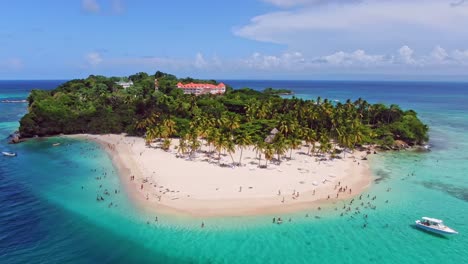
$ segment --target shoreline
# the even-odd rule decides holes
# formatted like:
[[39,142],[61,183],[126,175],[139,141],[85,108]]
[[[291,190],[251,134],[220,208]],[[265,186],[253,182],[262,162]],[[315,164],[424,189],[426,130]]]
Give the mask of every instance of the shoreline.
[[[267,215],[279,213],[290,213],[327,207],[339,201],[345,200],[360,194],[371,185],[372,180],[368,161],[359,158],[366,153],[357,151],[347,155],[345,159],[336,159],[332,161],[314,161],[315,157],[300,155],[304,148],[293,151],[293,159],[284,161],[279,165],[269,164],[267,169],[256,168],[253,163],[258,162],[254,151],[249,148],[244,150],[243,166],[234,168],[222,167],[208,159],[201,152],[194,161],[176,157],[174,147],[178,140],[174,138],[170,153],[158,148],[145,146],[144,139],[122,135],[101,135],[79,134],[65,137],[91,140],[101,145],[110,157],[118,173],[121,182],[132,203],[140,209],[149,213],[167,214],[175,216],[206,217],[223,217]],[[222,157],[222,162],[231,163],[231,157]],[[339,188],[346,186],[346,192],[338,192]],[[238,150],[234,155],[238,161]],[[266,163],[263,158],[261,164]]]

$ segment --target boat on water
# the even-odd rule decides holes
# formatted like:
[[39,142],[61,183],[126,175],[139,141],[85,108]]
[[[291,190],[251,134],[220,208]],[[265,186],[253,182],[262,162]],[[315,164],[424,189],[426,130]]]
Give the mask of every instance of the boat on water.
[[58,146],[62,143],[55,143],[53,144],[51,145],[53,146]]
[[18,155],[17,154],[13,152],[7,152],[5,151],[1,153],[5,156],[13,157]]
[[443,221],[442,220],[428,217],[422,217],[422,220],[416,220],[415,222],[417,227],[424,230],[435,233],[440,234],[447,235],[454,234],[458,234],[458,232],[444,225]]

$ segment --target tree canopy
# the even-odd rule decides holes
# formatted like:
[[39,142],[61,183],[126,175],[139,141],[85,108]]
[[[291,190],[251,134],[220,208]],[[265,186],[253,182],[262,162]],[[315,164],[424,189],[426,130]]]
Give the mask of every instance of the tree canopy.
[[[350,149],[363,144],[392,145],[394,140],[402,140],[410,145],[423,143],[428,140],[428,127],[418,119],[416,112],[409,110],[402,110],[398,105],[371,104],[360,98],[354,102],[349,100],[344,103],[336,103],[319,97],[315,100],[305,100],[294,97],[287,99],[278,95],[290,90],[275,91],[269,87],[262,92],[247,88],[239,89],[228,88],[224,95],[205,95],[197,96],[185,94],[175,86],[179,82],[200,82],[218,84],[214,79],[206,81],[189,78],[179,79],[173,75],[158,71],[153,75],[138,73],[124,78],[133,81],[134,85],[126,89],[115,83],[123,78],[98,76],[92,75],[85,79],[71,80],[50,91],[33,90],[29,97],[29,112],[20,120],[20,132],[22,137],[43,136],[60,134],[91,133],[99,134],[124,132],[133,135],[146,137],[148,141],[158,138],[180,137],[185,149],[197,148],[198,140],[204,139],[217,150],[232,150],[234,141],[241,147],[253,144],[269,153],[268,157],[284,154],[286,148],[298,147],[300,140],[312,145],[314,153],[316,141],[321,143],[318,151],[327,152],[332,150],[331,143]],[[272,138],[271,144],[263,144],[274,128],[279,131]],[[158,79],[158,91],[154,86],[154,78]]]

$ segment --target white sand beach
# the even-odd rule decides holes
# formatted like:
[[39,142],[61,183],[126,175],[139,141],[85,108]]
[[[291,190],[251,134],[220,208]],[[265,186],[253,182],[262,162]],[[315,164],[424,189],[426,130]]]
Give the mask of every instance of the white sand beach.
[[[120,135],[78,135],[72,136],[96,141],[106,148],[119,172],[123,184],[130,198],[139,206],[145,210],[202,217],[213,216],[233,216],[267,214],[313,209],[359,194],[371,184],[371,176],[368,161],[360,159],[367,153],[356,151],[352,154],[347,154],[346,158],[323,161],[308,155],[306,146],[293,151],[291,160],[285,160],[279,164],[269,163],[267,168],[259,168],[256,153],[251,147],[243,150],[242,166],[220,167],[216,159],[210,159],[208,154],[201,152],[193,159],[178,157],[175,147],[179,144],[177,139],[173,139],[170,151],[167,152],[159,148],[146,146],[143,138]],[[230,155],[222,155],[220,164],[233,164]],[[233,157],[235,161],[239,161],[240,151],[236,151]],[[207,151],[209,147],[203,146],[201,151]],[[260,164],[266,164],[263,157]],[[289,157],[289,151],[285,156]]]

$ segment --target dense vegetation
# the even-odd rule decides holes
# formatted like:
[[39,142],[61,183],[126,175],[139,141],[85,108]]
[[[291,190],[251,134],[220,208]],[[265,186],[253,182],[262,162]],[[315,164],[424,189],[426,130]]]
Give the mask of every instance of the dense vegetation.
[[[170,137],[181,137],[179,151],[183,153],[191,153],[199,149],[202,139],[219,154],[224,150],[232,154],[237,144],[241,149],[247,145],[253,145],[264,153],[266,158],[272,158],[275,154],[282,155],[288,149],[297,148],[304,140],[310,147],[312,152],[332,153],[336,146],[352,149],[363,144],[374,144],[391,147],[397,139],[412,145],[427,141],[427,126],[420,121],[413,110],[403,111],[396,105],[370,104],[361,98],[353,102],[349,100],[344,103],[333,103],[320,97],[315,100],[283,99],[272,88],[261,92],[246,88],[234,90],[228,86],[226,94],[221,96],[209,95],[196,96],[183,94],[182,90],[175,88],[176,82],[206,82],[216,84],[215,80],[205,81],[188,78],[179,79],[172,75],[157,71],[155,75],[140,73],[127,77],[135,83],[132,87],[125,89],[115,83],[122,78],[97,76],[90,76],[85,79],[70,81],[50,91],[33,90],[29,97],[29,112],[21,119],[20,132],[22,137],[83,133],[125,133],[146,137],[147,142],[162,138],[162,147],[167,148],[171,144]],[[159,90],[154,89],[154,79],[158,78]],[[279,132],[275,134],[270,134],[275,127]]]

